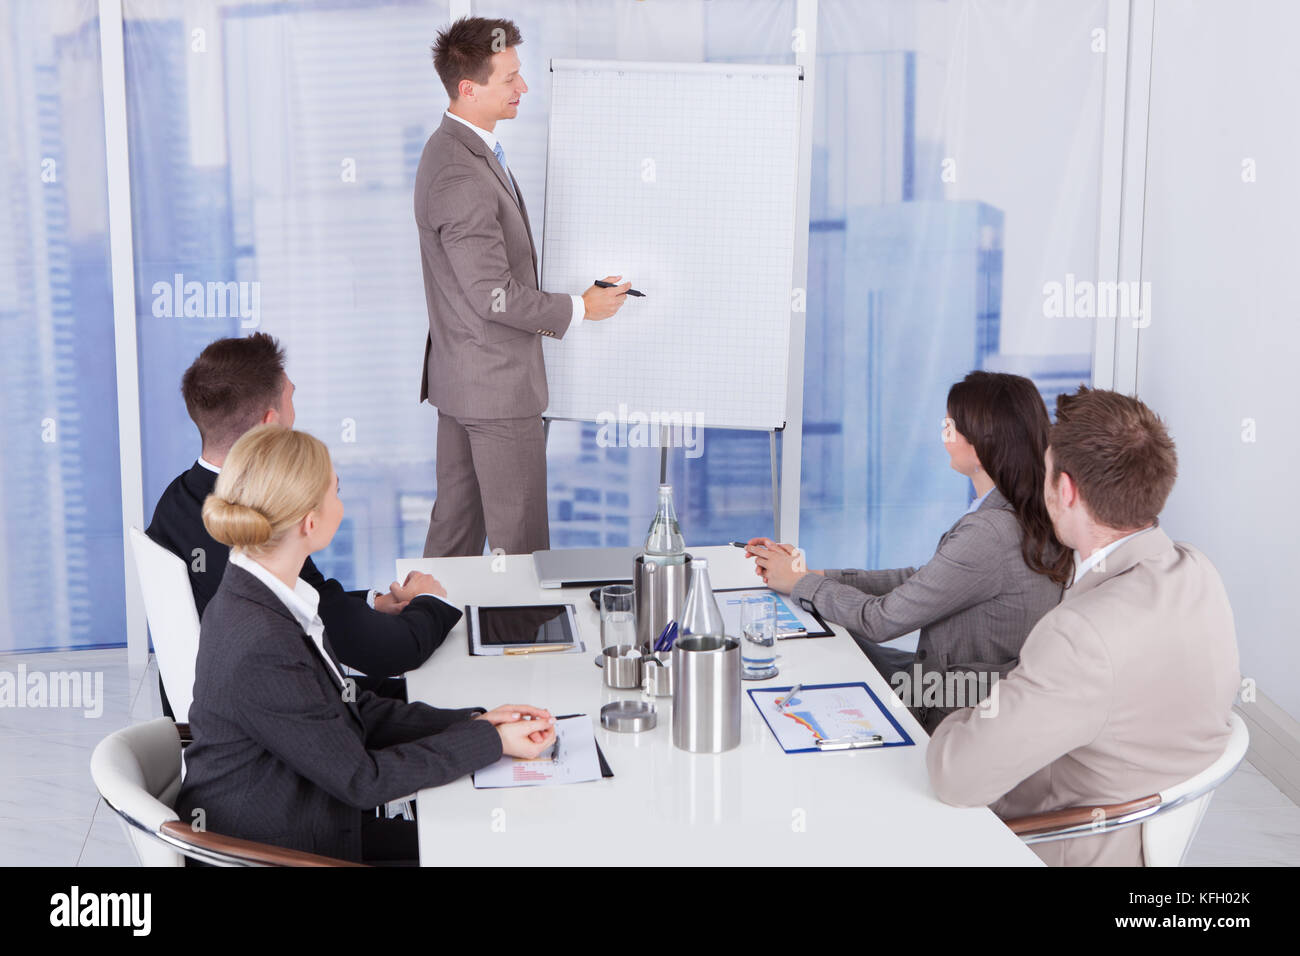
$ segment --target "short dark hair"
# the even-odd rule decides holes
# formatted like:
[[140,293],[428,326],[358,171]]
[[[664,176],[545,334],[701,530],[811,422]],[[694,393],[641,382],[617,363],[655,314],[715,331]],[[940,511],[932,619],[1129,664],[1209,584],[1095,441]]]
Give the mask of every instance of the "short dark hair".
[[242,435],[261,421],[267,410],[278,405],[285,386],[284,351],[275,338],[265,333],[257,332],[245,338],[224,338],[213,341],[204,349],[182,377],[181,390],[188,413],[198,428],[205,448],[214,449],[228,448]]
[[1108,390],[1094,390],[1081,385],[1076,393],[1057,396],[1057,421],[1050,431],[1049,443],[1053,456],[1053,482],[1063,472],[1069,474],[1094,519],[1113,529],[1128,530],[1145,527],[1155,522],[1178,476],[1176,447],[1161,419],[1139,399]]
[[510,20],[475,17],[462,17],[440,32],[432,48],[434,66],[450,98],[457,100],[459,83],[463,78],[479,84],[486,84],[491,76],[490,60],[494,54],[522,43],[522,37],[516,25]]

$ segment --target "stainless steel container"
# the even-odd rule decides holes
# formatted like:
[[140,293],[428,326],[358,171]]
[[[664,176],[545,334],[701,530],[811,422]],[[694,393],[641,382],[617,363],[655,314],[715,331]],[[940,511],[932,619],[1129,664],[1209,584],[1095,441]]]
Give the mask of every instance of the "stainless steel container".
[[627,656],[628,648],[613,646],[602,649],[603,670],[602,679],[605,686],[617,689],[636,689],[641,687],[643,676],[643,659],[639,654],[635,657]]
[[660,565],[646,559],[644,555],[637,555],[634,560],[635,611],[638,646],[652,645],[668,623],[677,619],[683,605],[691,571],[691,558],[688,554],[684,563],[677,565]]
[[658,697],[672,696],[672,679],[671,652],[658,652],[645,659],[643,670],[643,687],[646,693]]
[[601,709],[600,715],[601,725],[609,730],[626,733],[634,733],[653,729],[658,725],[655,704],[636,700],[620,700],[605,704]]
[[673,743],[676,747],[694,753],[720,753],[736,747],[740,740],[741,677],[739,642],[724,636],[695,635],[677,639],[672,650],[673,709],[672,720]]

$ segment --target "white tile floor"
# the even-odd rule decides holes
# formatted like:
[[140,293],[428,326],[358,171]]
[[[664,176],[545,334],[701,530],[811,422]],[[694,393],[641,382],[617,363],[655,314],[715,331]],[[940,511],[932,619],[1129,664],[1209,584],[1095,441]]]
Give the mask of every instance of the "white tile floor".
[[[99,799],[89,775],[89,757],[96,743],[115,729],[162,715],[157,688],[156,664],[151,662],[144,680],[133,686],[129,679],[125,649],[0,656],[0,670],[16,674],[20,664],[29,672],[74,671],[103,673],[103,714],[94,718],[77,709],[0,708],[0,866],[133,866],[137,863],[115,816]],[[1189,854],[1188,865],[1207,866],[1263,865],[1300,866],[1300,809],[1249,763],[1245,763],[1216,793]]]
[[82,708],[0,708],[0,865],[67,866],[133,866],[138,864],[116,817],[100,800],[89,775],[90,753],[101,738],[128,724],[163,716],[157,690],[156,664],[151,663],[144,681],[130,682],[124,648],[0,656],[0,669],[16,675],[21,665],[27,673],[69,671],[103,675],[102,713],[92,717]]

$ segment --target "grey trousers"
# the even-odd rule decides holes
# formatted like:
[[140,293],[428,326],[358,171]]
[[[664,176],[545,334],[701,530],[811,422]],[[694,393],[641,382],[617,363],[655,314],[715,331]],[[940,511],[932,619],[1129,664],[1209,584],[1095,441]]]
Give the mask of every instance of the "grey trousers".
[[492,549],[520,555],[549,548],[544,425],[540,417],[517,419],[458,419],[439,411],[436,459],[437,491],[424,551],[424,557],[482,555],[485,539]]

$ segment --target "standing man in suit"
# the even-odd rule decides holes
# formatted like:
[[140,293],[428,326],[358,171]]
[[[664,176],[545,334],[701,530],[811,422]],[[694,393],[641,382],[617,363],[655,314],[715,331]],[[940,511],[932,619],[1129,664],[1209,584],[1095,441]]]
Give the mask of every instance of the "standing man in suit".
[[549,548],[544,426],[540,416],[548,402],[541,336],[561,338],[581,332],[585,322],[607,319],[622,306],[630,282],[571,295],[539,291],[536,249],[524,200],[494,131],[498,121],[515,118],[525,85],[516,49],[523,38],[509,19],[461,18],[439,34],[433,49],[434,66],[451,100],[440,125],[427,142],[417,172],[414,200],[429,320],[421,398],[438,407],[437,492],[424,552],[425,557],[482,554],[485,542],[510,554]]
[[[990,805],[1004,819],[1074,807],[1117,804],[1156,793],[1207,768],[1222,754],[1230,735],[1228,716],[1240,683],[1233,617],[1222,581],[1210,561],[1194,547],[1172,541],[1158,525],[1158,515],[1176,479],[1176,450],[1161,420],[1139,400],[1114,392],[1082,389],[1075,395],[1061,395],[1047,453],[1045,499],[1058,539],[1076,552],[1076,570],[1062,603],[1043,617],[1024,643],[1018,667],[995,687],[985,705],[952,713],[935,731],[926,754],[931,780],[939,799],[958,806]],[[1096,835],[1033,845],[1040,857],[1054,865],[1143,865],[1140,826],[1105,832],[1104,819]]]

